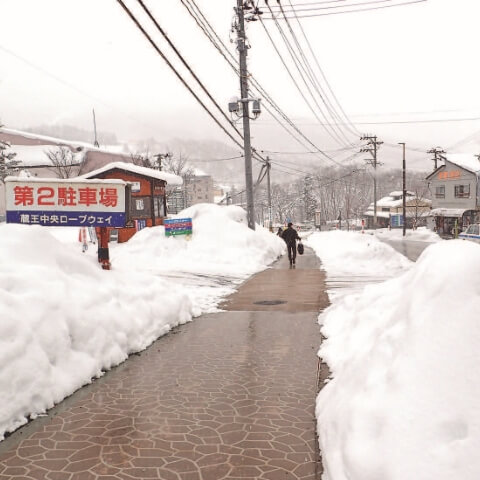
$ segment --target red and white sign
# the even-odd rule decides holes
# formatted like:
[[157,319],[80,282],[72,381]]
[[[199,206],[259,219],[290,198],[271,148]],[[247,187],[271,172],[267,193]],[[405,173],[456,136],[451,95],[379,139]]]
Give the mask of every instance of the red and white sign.
[[6,192],[6,203],[7,223],[38,224],[52,226],[88,226],[121,227],[125,225],[126,202],[126,182],[119,180],[92,180],[38,179],[23,179],[11,177],[5,180]]

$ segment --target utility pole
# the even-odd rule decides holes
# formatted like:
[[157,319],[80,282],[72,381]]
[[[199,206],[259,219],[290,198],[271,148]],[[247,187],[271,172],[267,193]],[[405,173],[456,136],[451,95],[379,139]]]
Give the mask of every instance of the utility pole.
[[247,52],[248,48],[246,38],[245,27],[244,4],[243,0],[237,0],[237,6],[236,11],[238,19],[237,38],[237,49],[239,54],[241,102],[242,106],[244,146],[245,170],[247,205],[247,211],[248,227],[255,231],[255,221],[252,170],[252,154],[250,132],[249,101],[248,82],[247,57]]
[[95,111],[96,110],[92,109],[93,115],[94,137],[94,146],[98,148],[99,147],[99,143],[97,139],[97,131],[96,122]]
[[270,159],[267,155],[266,159],[267,177],[267,192],[268,206],[269,228],[270,232],[273,232],[272,211],[271,189],[271,183],[270,174],[271,166]]
[[372,156],[372,159],[368,159],[366,162],[373,166],[374,170],[374,174],[373,178],[374,182],[374,228],[377,228],[377,174],[376,172],[377,166],[381,165],[377,160],[377,155],[378,147],[384,142],[380,141],[377,141],[377,136],[368,135],[364,135],[359,139],[362,140],[367,141],[367,146],[361,149],[360,152],[370,152]]
[[157,159],[157,163],[155,167],[157,169],[160,171],[162,171],[163,166],[161,161],[169,157],[171,155],[168,153],[165,154],[157,154],[152,156]]
[[403,221],[403,235],[405,238],[406,234],[406,225],[407,221],[406,212],[406,196],[407,192],[406,187],[406,157],[405,155],[406,145],[403,141],[398,143],[403,146],[403,151],[402,174],[403,180],[402,184],[403,188],[402,199]]
[[442,154],[446,154],[446,152],[440,147],[435,147],[426,152],[434,155],[434,158],[432,159],[434,162],[434,170],[436,170],[438,165],[438,161],[439,159],[443,159]]

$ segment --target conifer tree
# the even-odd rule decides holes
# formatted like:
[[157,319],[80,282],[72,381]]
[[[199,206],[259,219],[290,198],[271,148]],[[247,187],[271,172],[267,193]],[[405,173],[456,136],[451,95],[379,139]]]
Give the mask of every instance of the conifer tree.
[[[0,182],[4,183],[4,179],[8,176],[13,174],[16,169],[17,171],[20,162],[14,159],[17,153],[11,152],[7,152],[10,147],[10,143],[0,140]],[[0,124],[0,129],[2,126]]]

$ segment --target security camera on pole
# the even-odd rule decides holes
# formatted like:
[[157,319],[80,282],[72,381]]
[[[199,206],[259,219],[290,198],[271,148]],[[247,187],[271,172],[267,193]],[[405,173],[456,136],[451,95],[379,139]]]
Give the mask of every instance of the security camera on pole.
[[252,152],[250,134],[250,122],[249,103],[252,102],[252,109],[253,119],[257,118],[261,111],[260,106],[260,99],[254,98],[249,98],[248,87],[247,53],[249,46],[248,47],[245,31],[245,11],[249,12],[248,20],[255,20],[257,14],[254,6],[252,2],[237,0],[236,17],[232,29],[237,31],[237,49],[239,53],[240,77],[240,83],[241,99],[235,99],[229,103],[229,111],[236,114],[243,119],[244,154],[245,160],[245,170],[246,186],[248,227],[255,231],[255,220],[252,169]]

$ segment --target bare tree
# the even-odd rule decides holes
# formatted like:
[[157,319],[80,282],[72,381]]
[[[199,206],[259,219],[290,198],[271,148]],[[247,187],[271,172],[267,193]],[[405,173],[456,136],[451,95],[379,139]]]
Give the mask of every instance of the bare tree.
[[53,167],[50,167],[55,173],[58,178],[66,179],[78,175],[80,163],[76,163],[71,149],[65,146],[59,146],[58,148],[50,150],[45,152],[51,163]]
[[144,154],[137,153],[131,154],[131,160],[134,165],[140,166],[148,168],[154,168],[154,164],[149,155],[148,150],[146,150],[148,151]]
[[[188,156],[179,152],[178,156],[170,152],[167,155],[163,156],[163,160],[162,169],[166,172],[180,176],[182,178],[183,182],[182,192],[183,196],[184,208],[188,207],[189,187],[195,174],[194,170],[188,163]],[[176,188],[177,187],[167,185],[166,193],[167,201],[169,197]]]

